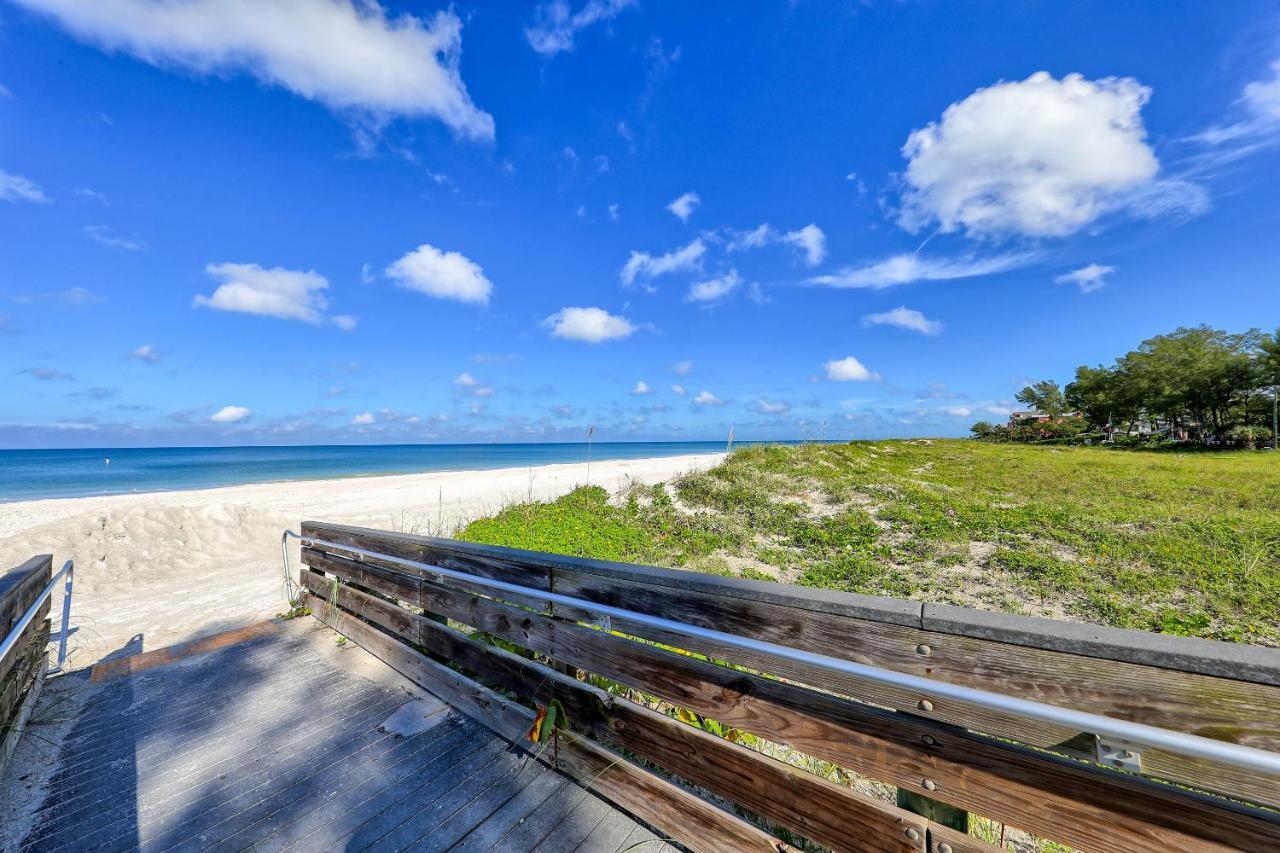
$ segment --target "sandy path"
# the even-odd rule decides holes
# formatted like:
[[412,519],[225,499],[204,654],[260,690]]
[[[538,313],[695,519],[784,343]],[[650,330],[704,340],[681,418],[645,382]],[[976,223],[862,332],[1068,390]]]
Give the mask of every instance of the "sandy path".
[[[515,500],[554,498],[586,481],[586,465],[579,463],[505,469],[273,483],[177,492],[0,503],[0,572],[17,565],[35,553],[53,553],[56,567],[70,557],[76,564],[72,624],[80,629],[73,639],[73,667],[87,666],[142,633],[143,649],[154,649],[206,633],[273,616],[285,608],[281,586],[279,539],[283,528],[295,528],[305,518],[433,534],[443,528],[445,534],[472,519],[489,515]],[[654,483],[720,462],[721,454],[593,462],[590,481],[614,492],[631,481]]]

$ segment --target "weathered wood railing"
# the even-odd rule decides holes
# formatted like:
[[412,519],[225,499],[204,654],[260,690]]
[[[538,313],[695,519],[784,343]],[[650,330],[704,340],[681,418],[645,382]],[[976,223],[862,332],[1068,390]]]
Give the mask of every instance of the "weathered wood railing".
[[[50,627],[47,617],[51,603],[46,598],[35,617],[19,635],[13,648],[0,659],[0,769],[4,766],[16,743],[44,675]],[[0,640],[6,638],[52,579],[52,555],[39,555],[0,577]]]
[[[575,732],[557,737],[552,755],[561,768],[693,850],[770,849],[772,837],[669,781],[679,779],[807,839],[840,850],[932,850],[941,853],[993,849],[979,841],[595,686],[577,675],[597,675],[736,730],[1051,840],[1086,850],[1280,849],[1280,778],[1224,763],[1152,750],[1126,757],[1124,744],[1100,744],[1075,732],[979,709],[932,695],[834,677],[830,672],[617,618],[603,631],[590,613],[441,576],[403,564],[404,559],[905,673],[1280,752],[1280,653],[1268,649],[1119,630],[507,549],[308,521],[303,526],[303,582],[313,614],[513,740],[520,740],[532,720],[531,706],[560,702]],[[520,655],[441,623],[445,618],[528,651]],[[641,759],[661,775],[620,759],[601,744]]]

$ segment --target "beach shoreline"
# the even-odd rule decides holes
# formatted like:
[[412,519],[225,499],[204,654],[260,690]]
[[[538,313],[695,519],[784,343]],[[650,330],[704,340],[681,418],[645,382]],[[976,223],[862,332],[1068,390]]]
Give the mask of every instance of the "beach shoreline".
[[[283,594],[279,544],[282,531],[312,519],[435,535],[450,532],[515,502],[552,499],[588,482],[588,463],[576,462],[506,468],[277,481],[209,488],[16,501],[0,504],[0,574],[35,554],[52,553],[56,565],[73,558],[76,566],[72,614],[73,668],[88,666],[142,634],[144,649],[153,649],[273,616],[287,609]],[[615,494],[631,482],[651,484],[717,465],[724,453],[592,461],[589,481]]]

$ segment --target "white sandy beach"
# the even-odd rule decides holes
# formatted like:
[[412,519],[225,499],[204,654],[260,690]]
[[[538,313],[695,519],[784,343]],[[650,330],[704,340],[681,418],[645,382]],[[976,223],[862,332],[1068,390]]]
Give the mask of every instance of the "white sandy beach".
[[[268,618],[286,609],[281,580],[280,534],[286,528],[296,529],[304,518],[423,533],[447,532],[518,500],[556,498],[588,480],[585,463],[503,469],[271,483],[188,491],[0,503],[0,572],[17,565],[36,553],[53,553],[56,567],[70,557],[76,565],[72,612],[74,667],[88,666],[141,633],[144,650],[159,648],[200,635]],[[722,453],[592,462],[589,481],[615,492],[632,481],[649,484],[719,463]]]

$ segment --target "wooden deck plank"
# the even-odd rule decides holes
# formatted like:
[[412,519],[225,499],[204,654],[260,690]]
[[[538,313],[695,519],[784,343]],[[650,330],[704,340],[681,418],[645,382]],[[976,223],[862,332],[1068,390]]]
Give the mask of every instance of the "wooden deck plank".
[[[609,812],[573,850],[573,853],[615,853],[621,844],[630,834],[635,824],[624,814],[615,810]],[[561,849],[567,850],[567,846]]]
[[[564,827],[563,842],[558,849],[562,851],[577,844],[598,822],[607,806],[593,795],[576,784],[569,782],[558,789],[533,812],[513,826],[495,847],[507,849],[531,851],[542,847],[547,837],[555,830]],[[571,814],[578,814],[577,821],[568,821]],[[577,837],[573,837],[575,826],[581,830]]]
[[535,762],[531,761],[514,776],[500,781],[448,821],[422,838],[409,849],[416,853],[440,853],[452,849],[474,853],[484,853],[569,781],[565,777]]

